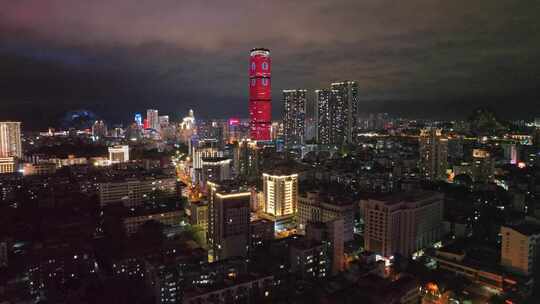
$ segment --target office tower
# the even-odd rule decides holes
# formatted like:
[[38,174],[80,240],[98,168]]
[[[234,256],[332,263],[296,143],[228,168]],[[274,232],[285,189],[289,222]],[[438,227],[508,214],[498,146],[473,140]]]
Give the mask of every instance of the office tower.
[[119,163],[128,162],[129,160],[129,146],[127,145],[116,145],[118,146],[109,147],[108,149],[109,155],[109,159],[110,163]]
[[224,157],[202,157],[202,173],[204,181],[219,182],[217,183],[227,180],[231,179],[231,159]]
[[228,120],[227,139],[228,143],[232,143],[240,141],[242,138],[242,134],[240,124],[240,120],[237,118],[231,118]]
[[95,122],[92,127],[92,136],[96,139],[102,139],[106,137],[108,132],[107,126],[104,121],[100,120],[101,121],[95,121]]
[[500,234],[502,238],[501,245],[501,265],[511,271],[523,275],[531,275],[535,269],[535,265],[538,261],[539,248],[540,242],[540,226],[530,223],[522,223],[522,224],[510,226],[501,226]]
[[448,166],[448,139],[441,136],[441,129],[429,128],[431,129],[423,129],[421,132],[419,142],[420,166],[422,177],[428,180],[445,180],[447,177],[446,171]]
[[336,99],[334,113],[334,121],[333,125],[336,129],[337,143],[342,143],[346,142],[351,143],[353,142],[353,135],[356,131],[357,123],[357,118],[359,109],[358,90],[358,83],[355,81],[343,81],[339,82],[331,83],[331,89],[337,91],[338,98]]
[[283,90],[284,113],[283,118],[285,142],[286,146],[297,145],[304,143],[305,134],[305,130],[307,94],[307,90],[298,89],[296,90]]
[[158,131],[160,130],[159,117],[158,110],[152,109],[148,109],[147,112],[148,128]]
[[495,168],[495,161],[490,152],[484,149],[473,149],[472,154],[472,171],[473,175],[472,177],[473,181],[478,182],[488,182],[492,180],[494,176]]
[[274,142],[275,141],[284,137],[284,130],[283,122],[275,121],[273,121],[271,127],[271,138]]
[[163,115],[158,117],[158,120],[160,128],[165,128],[169,126],[169,116],[167,115]]
[[344,218],[338,218],[324,222],[309,222],[306,228],[306,238],[321,242],[327,246],[327,251],[331,261],[330,270],[332,275],[336,275],[340,272],[344,270]]
[[255,142],[248,140],[243,140],[235,144],[233,153],[234,161],[233,160],[234,171],[236,175],[245,178],[253,178],[260,179],[260,174],[259,167],[260,159],[259,155],[260,153],[260,149]]
[[209,193],[209,215],[208,232],[209,262],[217,261],[232,257],[246,257],[249,245],[250,225],[250,205],[251,193],[249,190],[231,182],[213,183],[208,181]]
[[143,125],[143,119],[141,114],[140,113],[136,113],[134,119],[134,121],[137,127],[142,127]]
[[22,158],[21,135],[21,122],[0,122],[0,173],[11,173],[16,171],[16,160]]
[[263,189],[265,201],[264,208],[264,212],[275,217],[281,217],[292,216],[296,214],[298,201],[298,174],[283,174],[279,172],[273,173],[263,173]]
[[223,153],[218,147],[217,140],[203,140],[205,141],[200,141],[192,146],[193,165],[193,169],[202,169],[203,158],[223,157]]
[[318,144],[322,144],[327,145],[334,143],[333,137],[332,122],[332,104],[337,92],[327,89],[321,90],[315,90],[316,123],[317,127],[316,140]]
[[217,142],[219,147],[223,147],[225,141],[224,140],[226,136],[224,134],[226,131],[227,122],[223,120],[199,120],[197,126],[197,135],[199,139],[204,140],[213,140]]
[[353,239],[355,202],[349,199],[343,197],[339,197],[319,192],[308,192],[298,197],[298,214],[297,218],[299,231],[304,233],[309,222],[314,222],[323,223],[338,219],[343,219],[343,238],[345,242],[352,241]]
[[444,195],[434,192],[423,191],[417,192],[398,193],[365,200],[360,203],[365,225],[364,238],[364,248],[368,251],[374,252],[388,258],[397,253],[405,257],[413,256],[417,252],[431,246],[440,240]]
[[184,117],[181,123],[181,129],[195,129],[196,125],[196,120],[194,114],[194,112],[191,108],[188,113],[188,116]]
[[516,144],[512,143],[503,143],[502,146],[504,154],[504,158],[505,162],[514,165],[516,165],[518,161],[518,149]]
[[271,140],[270,130],[271,126],[271,65],[270,50],[263,48],[256,48],[251,50],[250,57],[250,61],[249,76],[250,80],[249,101],[250,125],[250,138],[253,140]]
[[189,116],[184,117],[182,121],[179,126],[178,130],[179,136],[181,141],[188,144],[189,145],[192,139],[192,138],[196,137],[197,130],[197,126],[193,110],[189,110],[188,115]]
[[110,132],[110,136],[114,138],[123,138],[124,136],[125,131],[124,130],[122,127],[122,126],[117,125],[113,127],[113,128]]
[[0,122],[0,157],[13,157],[20,158],[22,157],[21,138],[21,122]]

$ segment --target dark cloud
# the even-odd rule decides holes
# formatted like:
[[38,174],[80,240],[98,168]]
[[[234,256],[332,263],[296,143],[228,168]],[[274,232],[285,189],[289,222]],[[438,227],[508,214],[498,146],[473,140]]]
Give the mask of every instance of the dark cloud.
[[281,114],[280,89],[295,87],[317,88],[339,79],[356,79],[361,83],[363,108],[416,116],[437,115],[465,115],[469,106],[491,104],[514,116],[538,114],[540,74],[540,2],[533,0],[470,1],[466,0],[339,0],[335,1],[309,0],[246,1],[110,0],[77,1],[73,0],[0,0],[0,118],[23,119],[27,124],[42,127],[53,123],[65,111],[78,108],[89,108],[112,121],[127,120],[134,113],[153,106],[178,118],[191,107],[206,117],[247,116],[247,52],[253,46],[264,46],[272,49],[273,61],[274,116]]

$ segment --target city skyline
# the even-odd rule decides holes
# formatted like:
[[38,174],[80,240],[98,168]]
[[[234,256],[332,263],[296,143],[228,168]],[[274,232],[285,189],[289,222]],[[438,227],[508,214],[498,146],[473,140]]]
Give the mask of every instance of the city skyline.
[[351,303],[374,304],[537,304],[540,298],[540,20],[540,1],[490,0],[337,0],[211,1],[189,0],[0,0],[0,299],[0,303],[231,304],[334,304]]
[[[283,109],[279,94],[284,89],[308,89],[312,99],[314,90],[326,87],[328,83],[350,79],[358,81],[360,107],[367,111],[381,111],[412,117],[462,118],[471,111],[463,111],[473,106],[491,106],[506,118],[533,117],[536,111],[540,60],[537,41],[534,37],[538,24],[535,15],[539,5],[530,0],[525,3],[480,1],[474,4],[417,0],[399,6],[389,1],[340,1],[329,3],[323,1],[255,3],[244,1],[214,5],[196,2],[143,2],[135,8],[128,1],[84,2],[56,0],[50,3],[40,1],[8,2],[1,3],[0,34],[0,59],[6,72],[0,78],[0,111],[2,119],[23,120],[29,107],[36,111],[23,125],[34,129],[57,125],[61,117],[70,110],[89,109],[106,121],[127,122],[133,113],[152,108],[181,117],[189,108],[197,108],[200,117],[247,117],[248,81],[245,76],[248,69],[247,50],[258,46],[273,50],[273,118],[281,117]],[[251,25],[257,24],[262,15],[273,22],[254,31]]]

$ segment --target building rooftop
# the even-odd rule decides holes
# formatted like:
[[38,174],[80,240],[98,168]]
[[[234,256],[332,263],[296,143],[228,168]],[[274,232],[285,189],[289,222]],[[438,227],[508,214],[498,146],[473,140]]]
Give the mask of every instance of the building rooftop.
[[388,205],[391,205],[406,202],[414,202],[421,201],[439,196],[443,194],[433,191],[418,190],[418,191],[405,192],[401,192],[386,194],[378,194],[370,195],[367,199],[372,200],[381,201]]
[[124,218],[143,216],[163,213],[176,211],[183,212],[183,209],[181,205],[176,203],[160,203],[158,204],[148,203],[133,208],[125,207],[121,205],[110,205],[105,208],[107,212],[119,215]]
[[320,191],[311,191],[300,194],[300,198],[314,198],[320,203],[328,204],[338,206],[345,206],[354,205],[355,200],[346,194],[342,193],[341,194],[324,192]]
[[540,234],[540,225],[533,223],[528,222],[524,222],[516,225],[511,225],[505,226],[512,229],[524,235],[530,236],[533,235]]
[[266,48],[258,47],[256,48],[254,48],[250,50],[250,52],[259,51],[263,51],[270,52],[270,50]]
[[202,160],[204,162],[220,162],[229,160],[230,161],[231,159],[227,157],[203,157]]
[[291,248],[294,248],[302,250],[307,250],[315,248],[320,246],[323,244],[320,242],[315,240],[311,240],[304,237],[299,237],[296,239],[292,239],[291,244],[290,243]]

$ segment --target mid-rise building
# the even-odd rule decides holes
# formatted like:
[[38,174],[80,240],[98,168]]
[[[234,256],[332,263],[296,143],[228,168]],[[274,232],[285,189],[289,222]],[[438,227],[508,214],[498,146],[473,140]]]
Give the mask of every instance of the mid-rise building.
[[448,154],[448,139],[442,136],[440,129],[430,128],[432,129],[425,129],[421,131],[419,142],[420,164],[421,173],[423,178],[429,180],[447,180]]
[[247,140],[243,140],[235,144],[233,153],[234,159],[234,171],[236,175],[247,178],[260,178],[260,172],[259,168],[260,158],[260,153],[261,149],[257,146],[256,142]]
[[147,280],[153,288],[155,301],[156,304],[175,303],[181,303],[183,298],[182,285],[182,278],[178,268],[170,265],[164,265],[161,263],[147,263],[145,264],[147,273]]
[[170,122],[169,117],[168,115],[161,115],[163,116],[158,116],[158,121],[161,129],[162,128],[166,128],[168,127]]
[[298,201],[298,227],[301,232],[305,232],[308,223],[324,223],[338,219],[343,219],[343,234],[342,239],[346,242],[353,240],[354,220],[354,202],[349,199],[337,197],[335,196],[319,192],[307,192],[307,193],[300,195]]
[[200,141],[192,146],[193,165],[193,169],[202,169],[203,158],[208,158],[223,157],[223,151],[220,150],[218,146],[217,141],[209,140],[204,141]]
[[134,211],[130,211],[123,219],[123,222],[126,233],[129,235],[136,233],[140,227],[144,224],[149,221],[155,221],[168,226],[175,226],[179,225],[184,215],[183,209],[175,208],[170,208],[157,208],[153,209],[141,208],[134,208]]
[[32,175],[48,175],[53,174],[55,173],[57,169],[57,165],[55,163],[51,162],[42,162],[40,163],[25,163],[23,166],[23,175],[27,176]]
[[[450,245],[446,247],[436,249],[435,254],[431,256],[436,263],[439,269],[454,274],[459,277],[462,277],[479,286],[495,290],[499,292],[512,291],[516,291],[516,287],[520,285],[525,288],[529,284],[530,280],[518,280],[517,276],[503,269],[482,261],[469,257],[466,251],[456,246]],[[427,301],[426,304],[439,303],[436,298],[435,301]],[[424,300],[429,299],[424,296]]]
[[473,175],[472,177],[474,181],[479,182],[488,182],[492,180],[494,176],[495,166],[494,158],[492,157],[490,152],[484,149],[473,149],[472,158],[473,160],[472,165]]
[[12,157],[0,157],[0,174],[8,173],[12,173],[16,171],[17,171],[17,162],[16,158]]
[[21,136],[21,122],[0,122],[0,158],[10,158],[8,157],[20,158],[22,157]]
[[104,121],[100,120],[99,121],[95,121],[95,122],[92,126],[92,136],[96,139],[102,139],[106,137],[108,132],[108,130],[107,126]]
[[283,94],[284,112],[283,116],[285,144],[289,146],[292,145],[298,145],[304,143],[306,126],[305,124],[306,120],[307,90],[301,89],[297,89],[295,90],[283,90]]
[[148,122],[148,128],[158,131],[160,130],[159,115],[158,110],[154,109],[148,109],[147,112],[147,118],[146,118]]
[[127,145],[118,145],[116,146],[110,147],[108,148],[109,156],[109,160],[112,164],[116,163],[120,163],[127,162],[130,160],[129,153],[129,146]]
[[263,173],[263,188],[265,204],[264,205],[264,212],[275,217],[281,217],[292,216],[296,214],[298,201],[298,174],[280,174],[278,171],[273,173]]
[[231,177],[231,164],[232,160],[230,158],[222,157],[210,157],[208,158],[202,158],[202,173],[204,181],[219,182],[230,179]]
[[364,240],[364,246],[366,250],[374,252],[388,258],[397,253],[407,258],[441,240],[443,208],[444,195],[434,192],[420,191],[386,195],[361,201],[361,208],[365,223]]
[[327,246],[328,257],[330,258],[330,264],[328,268],[330,269],[332,275],[336,275],[340,272],[344,270],[344,221],[342,217],[324,222],[308,222],[306,229],[306,238],[321,242]]
[[330,275],[330,262],[328,254],[328,246],[319,241],[302,237],[301,237],[290,243],[290,271],[298,275],[302,278],[307,280],[322,279]]
[[204,201],[193,201],[189,203],[190,221],[191,225],[199,227],[203,230],[202,236],[203,238],[203,242],[205,245],[207,241],[206,241],[208,233],[209,215],[208,202]]
[[264,244],[264,243],[274,239],[275,233],[275,227],[274,222],[266,219],[259,218],[252,219],[250,224],[251,234],[250,238],[251,238],[251,247],[260,246]]
[[141,114],[140,113],[136,113],[134,117],[134,122],[137,128],[142,128],[143,126],[143,119]]
[[247,189],[231,182],[213,183],[208,181],[209,193],[209,217],[208,230],[209,262],[217,261],[232,257],[238,257],[246,256],[249,248],[250,224],[250,206],[251,192]]
[[228,279],[226,284],[216,284],[211,288],[199,288],[192,292],[187,292],[184,296],[183,303],[188,304],[211,303],[243,303],[259,303],[260,299],[269,298],[273,292],[276,281],[273,275],[254,275],[241,276],[233,280]]
[[149,177],[147,178],[129,178],[124,180],[103,182],[99,184],[99,197],[101,206],[116,203],[123,203],[125,207],[130,207],[140,205],[144,202],[154,199],[163,198],[163,199],[170,198],[179,197],[176,177]]
[[540,227],[534,224],[524,223],[523,224],[508,226],[501,226],[500,234],[502,239],[501,246],[501,265],[512,272],[523,275],[531,275],[536,269],[540,252],[539,250],[540,240]]

